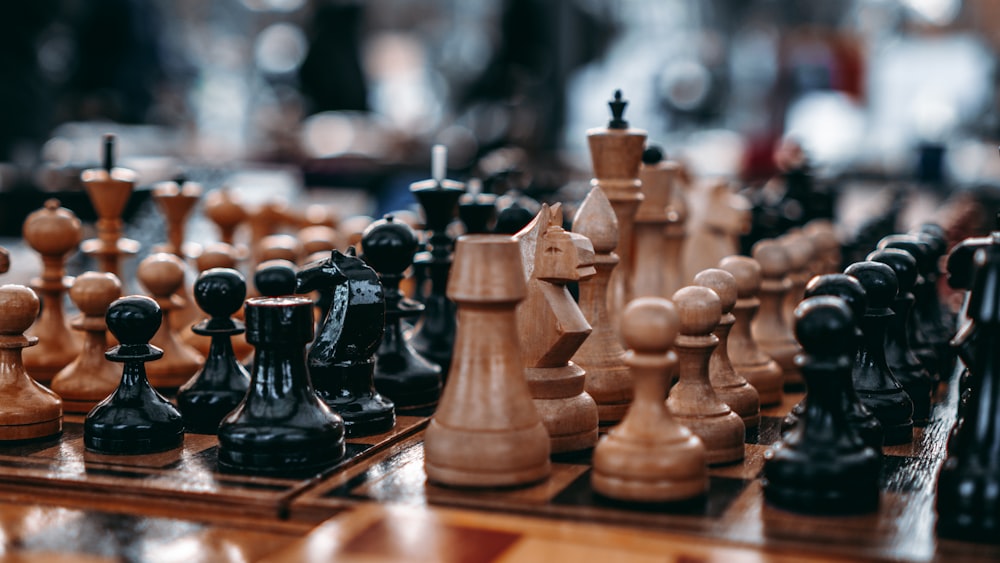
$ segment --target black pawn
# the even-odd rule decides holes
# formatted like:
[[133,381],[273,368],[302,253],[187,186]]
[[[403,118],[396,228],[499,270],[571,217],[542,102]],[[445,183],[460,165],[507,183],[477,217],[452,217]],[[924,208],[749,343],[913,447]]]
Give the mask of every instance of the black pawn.
[[866,261],[852,264],[844,272],[858,279],[866,293],[868,302],[866,313],[859,322],[863,335],[852,374],[855,389],[861,401],[876,417],[882,425],[884,433],[884,445],[895,445],[909,443],[912,439],[912,421],[913,403],[893,374],[887,363],[885,353],[885,343],[888,324],[894,313],[890,307],[897,293],[898,285],[893,269],[882,263]]
[[431,179],[412,184],[410,188],[424,212],[426,229],[429,235],[427,252],[421,252],[415,260],[415,269],[430,281],[430,292],[422,297],[426,308],[423,317],[410,334],[410,341],[415,350],[422,356],[440,366],[445,376],[450,366],[456,330],[455,305],[446,297],[446,288],[451,267],[454,242],[447,229],[456,216],[458,200],[465,193],[464,184],[446,179],[439,181]]
[[913,402],[913,419],[915,424],[922,426],[926,424],[930,414],[931,399],[936,385],[934,378],[913,353],[910,348],[908,327],[915,298],[911,292],[917,278],[917,265],[914,256],[903,250],[891,247],[871,253],[867,260],[883,263],[891,267],[896,275],[898,286],[897,294],[891,306],[895,314],[890,319],[887,327],[885,348],[886,359],[891,371]]
[[844,384],[852,370],[855,335],[855,323],[850,309],[841,299],[830,296],[808,298],[795,309],[795,334],[804,351],[796,359],[809,393],[809,401],[795,429],[785,435],[779,443],[765,453],[762,484],[765,498],[769,503],[792,511],[827,514],[864,513],[877,510],[879,498],[880,452],[866,443],[855,430],[843,409]]
[[949,241],[943,228],[936,224],[926,223],[914,234],[920,240],[928,243],[929,253],[928,261],[929,268],[923,275],[927,282],[916,290],[915,314],[920,320],[922,328],[917,340],[919,344],[931,346],[935,349],[938,361],[936,372],[940,374],[941,379],[948,379],[954,371],[955,363],[955,351],[950,345],[950,340],[954,336],[955,315],[941,303],[938,288],[939,279],[941,274],[939,267],[942,257],[949,253]]
[[240,309],[246,296],[246,285],[244,277],[237,271],[225,268],[214,268],[201,272],[193,287],[194,298],[200,308],[211,317],[193,326],[192,331],[196,334],[211,337],[211,343],[204,367],[178,390],[176,400],[189,432],[208,434],[215,434],[222,419],[237,407],[245,395],[249,386],[250,376],[246,368],[238,362],[232,347],[231,337],[244,332],[244,324],[230,317]]
[[318,472],[340,460],[345,453],[344,424],[340,417],[319,400],[314,391],[306,365],[305,346],[314,336],[313,303],[309,299],[298,297],[250,298],[245,307],[247,341],[256,348],[249,390],[236,409],[223,420],[218,429],[219,448],[218,459],[220,471],[266,475],[306,475]]
[[111,304],[106,314],[107,327],[120,343],[105,353],[107,360],[124,363],[121,383],[113,393],[94,407],[87,415],[84,426],[84,442],[87,450],[103,454],[136,455],[165,451],[182,446],[185,429],[181,413],[148,383],[144,363],[162,358],[164,351],[148,343],[159,328],[162,320],[161,309],[154,300],[144,296],[129,296],[117,300]]
[[[867,308],[867,297],[864,289],[856,279],[845,274],[828,274],[812,278],[805,288],[804,298],[831,296],[842,299],[851,311],[854,319],[862,319]],[[882,447],[884,438],[881,424],[871,411],[862,404],[854,388],[853,380],[850,370],[841,375],[844,379],[840,386],[842,407],[850,424],[867,445],[880,452]],[[808,394],[786,416],[782,423],[782,434],[786,433],[796,426],[806,410]],[[860,328],[855,325],[853,347],[851,353],[852,358],[856,357],[858,347],[863,336]]]
[[399,288],[405,270],[411,266],[418,242],[416,234],[408,225],[394,221],[393,215],[387,215],[384,219],[373,223],[364,231],[361,241],[364,258],[377,272],[385,291],[386,313],[386,324],[384,337],[375,355],[374,379],[377,390],[391,399],[399,410],[410,410],[433,407],[437,404],[441,391],[441,368],[420,356],[403,337],[403,320],[419,317],[424,309],[422,304],[406,298]]
[[465,228],[465,234],[483,234],[490,233],[497,220],[496,195],[477,193],[479,194],[468,193],[461,197],[459,203],[459,218]]
[[991,246],[976,253],[977,272],[968,307],[968,314],[978,328],[971,374],[971,392],[965,411],[965,421],[953,439],[953,443],[939,473],[936,506],[938,515],[937,530],[942,537],[997,543],[1000,539],[1000,465],[1000,375],[1000,293],[1000,248]]
[[296,278],[295,280],[296,270],[295,266],[291,261],[280,259],[274,259],[259,263],[254,274],[254,285],[262,297],[277,297],[295,294]]
[[334,249],[329,259],[314,263],[297,273],[297,292],[303,293],[315,290],[329,291],[333,298],[331,307],[309,352],[308,359],[309,370],[318,396],[331,408],[343,417],[347,435],[353,437],[384,433],[395,425],[395,410],[393,402],[379,394],[374,385],[375,353],[383,337],[386,311],[384,290],[374,270],[352,254],[345,255]]

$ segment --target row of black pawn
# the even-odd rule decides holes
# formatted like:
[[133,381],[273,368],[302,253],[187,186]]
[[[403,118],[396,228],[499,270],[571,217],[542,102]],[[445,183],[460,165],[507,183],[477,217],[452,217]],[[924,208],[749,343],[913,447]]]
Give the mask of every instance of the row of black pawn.
[[[296,273],[290,263],[262,263],[254,278],[263,297],[245,301],[246,339],[256,350],[249,374],[234,355],[230,337],[244,332],[244,325],[230,317],[244,305],[247,285],[239,271],[215,268],[202,273],[194,285],[194,299],[210,317],[191,329],[213,340],[203,369],[178,390],[176,408],[148,384],[143,363],[161,358],[163,352],[148,343],[159,326],[163,314],[153,299],[130,295],[110,305],[107,315],[108,327],[121,344],[105,354],[111,360],[125,363],[119,389],[86,416],[84,439],[88,450],[109,454],[142,454],[172,449],[182,445],[184,431],[219,434],[219,468],[224,471],[260,474],[309,474],[336,463],[345,454],[345,437],[375,434],[390,430],[395,423],[395,403],[375,389],[374,374],[379,363],[380,387],[405,408],[432,409],[441,390],[440,368],[421,359],[402,338],[403,319],[420,313],[420,306],[404,298],[398,287],[402,273],[411,263],[417,240],[412,230],[389,217],[372,225],[361,241],[367,260],[381,271],[381,276],[356,256],[333,251],[327,260],[315,263]],[[314,309],[318,304],[324,313],[316,339]],[[319,303],[291,294],[319,291]],[[304,349],[312,342],[307,359]]]
[[926,225],[915,233],[885,237],[866,261],[852,264],[843,273],[813,277],[795,314],[795,334],[804,352],[797,359],[808,390],[806,398],[793,408],[782,424],[782,440],[766,454],[763,478],[765,499],[774,504],[797,511],[819,513],[862,513],[877,510],[883,446],[905,444],[913,440],[913,425],[927,424],[933,399],[943,374],[949,374],[953,358],[947,345],[950,335],[947,318],[937,298],[938,261],[947,250],[944,234],[937,225]]

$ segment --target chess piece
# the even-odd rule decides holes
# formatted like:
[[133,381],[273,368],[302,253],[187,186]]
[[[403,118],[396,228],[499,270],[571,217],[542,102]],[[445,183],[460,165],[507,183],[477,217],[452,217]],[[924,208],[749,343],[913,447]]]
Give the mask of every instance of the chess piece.
[[374,355],[382,340],[385,327],[385,295],[376,273],[351,251],[346,255],[334,250],[326,261],[313,264],[301,270],[296,276],[296,293],[304,293],[322,288],[332,293],[332,304],[308,355],[309,372],[317,394],[328,406],[343,418],[347,436],[351,437],[377,434],[389,431],[395,424],[394,403],[378,393],[374,384]]
[[897,293],[898,283],[891,267],[877,262],[859,262],[847,267],[845,273],[858,279],[867,294],[867,309],[859,324],[863,334],[852,374],[855,389],[862,403],[872,412],[883,426],[885,446],[909,443],[912,439],[912,423],[913,403],[892,373],[886,361],[885,352],[886,332],[890,319],[894,314],[890,307]]
[[680,164],[675,161],[661,161],[656,167],[670,171],[670,179],[671,193],[667,208],[667,223],[663,232],[664,241],[663,276],[664,285],[661,291],[663,296],[669,296],[685,285],[685,281],[683,277],[683,250],[687,236],[688,205],[681,178],[683,170]]
[[833,274],[842,271],[840,245],[833,223],[827,219],[814,219],[805,225],[802,231],[811,241],[816,251],[811,261],[810,271],[815,275]]
[[698,272],[715,266],[723,258],[740,253],[740,237],[749,231],[751,219],[751,205],[743,195],[732,192],[727,181],[717,180],[694,191],[690,200],[691,215],[688,224],[688,233],[682,252],[683,281],[688,284]]
[[779,240],[785,247],[789,260],[789,270],[787,275],[790,285],[783,302],[783,312],[787,326],[793,326],[794,311],[803,298],[805,286],[813,275],[810,268],[811,262],[817,253],[810,239],[800,231],[796,230],[788,233]]
[[259,263],[254,274],[254,285],[261,296],[268,297],[277,297],[294,295],[296,283],[296,269],[294,263],[280,258]]
[[79,355],[81,348],[80,340],[70,332],[64,315],[63,302],[65,292],[74,280],[65,275],[65,262],[67,254],[75,250],[81,239],[81,223],[70,210],[61,207],[57,199],[48,199],[43,208],[29,215],[23,225],[23,236],[28,245],[41,255],[43,268],[40,278],[31,280],[31,286],[41,298],[41,314],[27,334],[38,337],[38,344],[22,351],[23,366],[34,379],[47,385],[56,374]]
[[881,452],[867,444],[850,423],[843,407],[844,385],[852,368],[854,347],[855,325],[851,311],[843,301],[835,297],[823,296],[810,298],[800,304],[795,313],[795,332],[805,352],[798,358],[810,398],[795,430],[785,434],[780,442],[766,452],[763,473],[763,489],[765,499],[776,506],[798,512],[829,514],[866,513],[878,510]]
[[434,407],[441,393],[441,369],[418,354],[403,336],[403,321],[421,316],[423,305],[404,296],[399,287],[405,271],[411,266],[418,242],[416,234],[407,224],[395,221],[393,215],[387,215],[384,219],[375,222],[366,229],[361,241],[365,261],[375,269],[385,291],[386,315],[385,335],[375,355],[374,379],[377,390],[393,401],[399,411]]
[[497,198],[496,202],[497,212],[497,218],[493,229],[493,233],[514,235],[532,221],[540,206],[536,201],[517,193],[509,193]]
[[719,465],[738,462],[743,459],[745,427],[740,417],[730,409],[728,405],[717,397],[710,381],[709,368],[710,356],[718,344],[718,338],[712,334],[722,315],[721,299],[709,287],[689,286],[675,292],[672,299],[679,313],[680,333],[675,341],[674,348],[679,358],[679,379],[670,392],[666,404],[677,421],[687,427],[702,440],[706,448],[708,465]]
[[623,313],[622,333],[630,350],[627,361],[635,383],[634,400],[622,422],[601,439],[594,451],[593,457],[592,488],[600,494],[617,500],[647,503],[679,501],[703,495],[708,489],[705,446],[698,437],[672,417],[664,402],[670,381],[670,372],[676,369],[677,357],[670,347],[677,334],[679,322],[675,307],[663,298],[640,298],[630,302]]
[[[825,296],[837,297],[843,301],[851,311],[854,322],[863,317],[867,309],[867,297],[864,289],[858,280],[845,274],[827,274],[815,277],[807,284],[804,296],[807,298]],[[884,435],[881,424],[871,411],[862,404],[854,388],[852,373],[848,371],[843,374],[844,381],[840,385],[842,409],[846,414],[848,421],[864,442],[878,452],[882,450]],[[782,434],[786,433],[796,426],[806,410],[808,395],[791,409],[782,422]],[[858,348],[863,336],[861,329],[856,326],[852,357],[856,357]]]
[[276,197],[258,205],[250,211],[248,223],[250,230],[250,248],[253,253],[253,259],[256,264],[266,260],[257,253],[263,248],[267,248],[262,244],[265,238],[278,232],[280,228],[293,222],[290,216],[289,203],[282,198]]
[[339,239],[339,235],[335,229],[326,225],[312,225],[299,230],[296,235],[301,249],[301,255],[307,257],[320,252],[326,253],[338,247]]
[[122,377],[116,390],[91,410],[84,423],[84,443],[87,450],[102,454],[125,455],[138,455],[170,450],[183,445],[184,427],[181,413],[152,387],[146,376],[145,364],[163,358],[164,351],[148,343],[160,326],[162,314],[156,300],[143,296],[129,296],[118,299],[109,306],[106,316],[107,326],[120,344],[106,352],[106,357],[111,361],[123,363]]
[[82,350],[75,360],[62,369],[52,380],[51,387],[63,400],[64,412],[85,414],[114,391],[121,379],[121,369],[104,356],[107,349],[107,327],[105,316],[110,304],[121,296],[121,283],[112,273],[86,272],[75,279],[69,293],[72,300],[83,315],[73,322],[73,327],[85,334]]
[[527,291],[522,271],[519,244],[508,235],[461,236],[456,245],[454,267],[447,288],[447,296],[457,304],[458,326],[450,375],[437,410],[426,431],[424,441],[425,469],[430,482],[459,487],[492,487],[525,485],[545,479],[551,471],[549,435],[538,414],[525,381],[518,337],[515,307],[525,298]]
[[112,273],[121,279],[120,262],[122,257],[136,254],[139,249],[139,242],[122,237],[123,227],[122,214],[134,188],[137,176],[133,170],[114,166],[115,136],[107,133],[103,138],[104,147],[103,168],[83,170],[80,177],[90,200],[99,218],[97,224],[98,238],[84,241],[81,246],[81,250],[98,261],[98,267],[100,271]]
[[175,181],[159,182],[153,186],[153,197],[165,218],[167,234],[167,243],[156,250],[173,254],[183,259],[187,256],[197,256],[200,252],[200,246],[195,243],[185,242],[185,229],[187,219],[191,211],[200,199],[202,194],[202,186],[197,183],[180,179]]
[[459,217],[465,228],[465,234],[483,234],[490,233],[497,219],[496,195],[481,193],[482,182],[475,177],[468,182],[468,192],[460,197],[458,209]]
[[294,236],[286,234],[274,234],[263,237],[257,244],[255,248],[255,255],[258,263],[278,259],[286,260],[296,264],[303,255],[302,250],[302,246],[298,239]]
[[254,298],[247,301],[245,307],[247,339],[256,349],[249,391],[234,411],[224,418],[218,429],[220,471],[281,476],[315,474],[337,462],[345,455],[344,426],[342,419],[318,398],[311,383],[304,350],[314,336],[313,305],[309,299],[289,296],[276,298]]
[[669,294],[662,294],[665,283],[664,276],[668,268],[664,234],[669,220],[667,209],[673,189],[672,183],[675,170],[662,161],[662,153],[658,147],[653,146],[644,150],[639,175],[643,197],[635,214],[634,227],[634,250],[636,267],[631,278],[633,297],[654,296],[664,297]]
[[592,328],[591,334],[576,351],[572,360],[585,371],[585,390],[597,402],[600,424],[613,424],[621,420],[632,400],[632,382],[625,360],[625,351],[621,345],[617,327],[612,324],[607,308],[607,294],[610,277],[619,260],[614,250],[618,243],[617,220],[610,203],[600,188],[594,187],[580,206],[573,221],[573,231],[591,240],[595,253],[594,262],[596,276],[579,284],[579,306],[585,318]]
[[914,317],[918,320],[911,335],[913,343],[919,348],[925,348],[933,351],[932,357],[938,362],[929,368],[939,380],[947,378],[953,371],[956,351],[948,344],[954,334],[955,320],[954,315],[941,303],[938,290],[940,275],[939,265],[943,256],[948,253],[948,239],[942,227],[932,223],[926,223],[914,234],[919,240],[928,243],[928,255],[925,262],[926,268],[920,272],[925,282],[914,288],[916,301],[914,307]]
[[62,429],[62,401],[56,394],[34,381],[25,370],[22,361],[22,349],[36,345],[38,337],[25,336],[24,332],[38,315],[39,301],[33,290],[19,285],[2,285],[0,289],[0,336],[0,440],[5,441],[37,439],[58,435]]
[[452,262],[453,240],[446,229],[456,216],[458,200],[464,192],[464,184],[445,178],[446,162],[445,148],[440,144],[434,147],[432,166],[432,178],[411,184],[410,189],[424,211],[426,229],[429,236],[427,252],[422,252],[414,259],[414,268],[424,272],[430,281],[430,291],[423,300],[425,307],[424,315],[410,334],[411,345],[420,355],[442,367],[442,377],[447,377],[455,335],[455,307],[446,297],[446,289]]
[[801,385],[802,379],[794,360],[799,351],[799,347],[785,321],[782,308],[785,297],[790,288],[790,282],[787,278],[789,263],[787,252],[779,242],[772,240],[761,240],[753,246],[753,258],[760,264],[762,279],[759,295],[760,301],[760,310],[752,326],[753,337],[761,349],[777,362],[782,369],[785,387],[795,387]]
[[886,333],[885,349],[886,361],[891,371],[913,402],[913,420],[916,425],[925,425],[930,415],[931,401],[935,384],[932,376],[914,355],[910,347],[908,325],[911,320],[911,313],[915,299],[911,291],[917,280],[917,263],[913,256],[906,251],[896,248],[887,248],[870,253],[868,260],[886,264],[891,267],[896,275],[898,286],[897,294],[891,305],[894,315],[890,318]]
[[622,118],[627,104],[620,90],[615,90],[613,101],[608,102],[613,116],[606,128],[594,128],[586,131],[594,173],[591,185],[601,188],[614,209],[618,224],[618,244],[616,249],[620,262],[612,272],[608,288],[608,310],[611,322],[617,325],[619,313],[631,298],[631,280],[634,271],[633,252],[634,237],[633,230],[635,216],[643,197],[639,175],[644,147],[647,135],[645,131],[633,128]]
[[10,254],[9,250],[2,246],[0,246],[0,274],[8,272],[10,267]]
[[249,215],[241,200],[239,193],[225,186],[217,190],[209,192],[205,197],[204,208],[204,214],[219,228],[220,241],[231,246],[235,244],[235,233],[237,228],[246,221]]
[[736,317],[731,313],[737,300],[737,282],[730,272],[719,269],[706,269],[694,277],[695,285],[706,287],[715,292],[720,299],[722,312],[719,322],[713,333],[718,339],[718,345],[711,354],[709,366],[709,378],[718,398],[724,402],[742,419],[746,429],[751,430],[758,427],[760,420],[760,403],[758,391],[748,383],[746,379],[735,372],[728,353],[728,342]]
[[149,256],[140,263],[136,273],[139,281],[155,300],[162,312],[162,321],[150,343],[163,351],[163,359],[149,365],[146,369],[150,383],[158,389],[175,389],[182,385],[200,369],[204,362],[204,357],[181,340],[177,332],[171,315],[174,310],[182,305],[181,300],[176,294],[185,277],[185,263],[175,256],[167,253],[156,253]]
[[965,419],[958,432],[953,434],[948,453],[939,473],[936,498],[937,520],[937,532],[941,537],[995,543],[1000,531],[1000,499],[992,492],[999,489],[1000,455],[997,440],[999,419],[997,406],[1000,402],[1000,388],[997,371],[1000,349],[996,344],[1000,336],[1000,311],[997,292],[1000,285],[1000,249],[992,245],[975,252],[976,269],[967,313],[977,327],[974,361],[969,368],[974,380],[964,414]]
[[761,269],[756,260],[743,256],[731,256],[723,259],[719,264],[719,268],[728,272],[736,279],[737,299],[732,311],[735,321],[729,336],[728,349],[730,361],[736,373],[757,390],[761,406],[772,406],[780,404],[782,399],[783,377],[782,369],[773,359],[760,349],[751,334],[751,325],[761,303],[757,296],[761,286]]
[[236,249],[231,245],[226,243],[219,242],[206,245],[200,254],[196,257],[195,262],[199,273],[214,268],[225,268],[236,269],[238,262]]
[[340,249],[346,252],[346,249],[353,247],[357,250],[357,246],[359,245],[363,231],[374,221],[374,218],[364,215],[355,215],[347,218],[338,225],[338,240],[344,241]]
[[250,379],[249,373],[237,360],[230,337],[244,332],[243,324],[229,318],[242,307],[246,292],[246,282],[238,271],[227,269],[212,269],[201,273],[194,286],[194,297],[199,307],[211,316],[191,328],[197,334],[211,338],[211,345],[203,367],[178,390],[176,402],[189,432],[204,434],[215,434],[221,421],[241,402],[247,391]]
[[527,298],[517,309],[518,331],[526,380],[537,410],[550,436],[552,453],[557,454],[594,448],[598,438],[598,410],[594,399],[585,392],[585,371],[571,361],[572,356],[591,332],[591,327],[566,287],[567,283],[587,280],[595,275],[593,246],[587,237],[563,230],[561,203],[550,208],[545,204],[533,221],[514,237],[520,244],[523,270],[528,288]]

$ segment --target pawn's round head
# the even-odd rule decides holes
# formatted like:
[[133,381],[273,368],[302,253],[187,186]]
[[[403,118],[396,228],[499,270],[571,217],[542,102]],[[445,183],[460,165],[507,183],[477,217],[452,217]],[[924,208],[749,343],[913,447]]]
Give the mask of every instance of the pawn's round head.
[[867,308],[867,296],[864,288],[856,278],[846,274],[825,274],[827,275],[816,276],[811,279],[805,288],[804,297],[809,298],[823,296],[830,296],[837,297],[843,300],[851,310],[856,320],[863,317]]
[[796,272],[807,269],[814,253],[814,246],[810,238],[798,230],[785,236],[778,240],[784,247],[787,253],[789,260],[789,270]]
[[864,289],[868,300],[868,311],[882,310],[888,308],[894,300],[898,290],[898,283],[893,269],[887,265],[879,262],[865,261],[852,264],[845,270],[845,274],[856,278]]
[[673,344],[679,329],[679,319],[677,311],[673,303],[663,298],[651,297],[643,297],[631,301],[626,307],[622,315],[621,334],[627,347],[638,353],[657,354],[665,354]]
[[714,291],[720,298],[722,312],[727,313],[731,312],[736,302],[738,289],[736,280],[734,276],[723,269],[711,268],[702,271],[697,274],[694,279],[695,285],[706,287]]
[[228,318],[240,309],[246,296],[246,287],[245,278],[236,270],[225,268],[214,268],[203,272],[198,277],[193,288],[194,297],[199,307],[213,318]]
[[105,317],[108,328],[120,343],[127,346],[147,344],[159,329],[162,319],[162,312],[157,302],[147,296],[132,295],[115,300],[109,307]]
[[870,261],[882,263],[888,265],[894,272],[896,276],[898,287],[897,289],[900,296],[908,294],[912,291],[917,279],[917,263],[914,257],[910,253],[900,249],[894,248],[888,248],[871,252],[867,258]]
[[365,229],[361,238],[362,251],[365,261],[380,274],[397,275],[402,274],[412,263],[414,254],[417,250],[418,240],[415,231],[407,224],[396,220],[393,215],[387,215],[382,219],[374,222]]
[[880,240],[878,244],[878,249],[894,248],[908,252],[916,261],[918,274],[923,275],[927,273],[931,270],[937,268],[937,259],[932,256],[930,244],[926,241],[922,240],[917,235],[903,235],[897,234],[887,236]]
[[254,275],[254,284],[261,295],[268,297],[275,297],[291,295],[295,293],[296,283],[296,272],[295,265],[291,262],[279,259],[266,261],[259,264]]
[[84,315],[90,317],[97,317],[104,316],[110,304],[121,295],[122,286],[120,280],[113,273],[97,272],[85,272],[76,278],[69,292],[70,297]]
[[715,292],[707,287],[697,286],[687,286],[674,293],[672,299],[678,311],[680,324],[680,333],[685,335],[698,336],[711,334],[720,321],[722,310],[721,300]]
[[220,242],[207,244],[195,261],[200,272],[214,268],[235,268],[237,264],[237,251],[233,246]]
[[824,357],[853,354],[856,347],[856,341],[854,337],[856,330],[855,318],[849,306],[837,296],[818,296],[805,299],[794,310],[794,329],[797,340],[808,355]]
[[761,283],[761,266],[755,259],[744,256],[734,255],[723,258],[719,264],[719,268],[728,272],[734,277],[737,289],[737,295],[739,299],[748,299],[756,296],[760,289]]
[[36,294],[29,288],[21,285],[9,284],[0,286],[0,311],[4,311],[0,318],[0,335],[11,336],[20,336],[33,324],[39,311],[39,300]]
[[787,275],[790,268],[790,260],[787,252],[783,245],[777,241],[772,239],[767,239],[757,242],[752,249],[752,256],[759,263],[763,278],[774,279],[780,279]]
[[937,224],[933,223],[926,223],[921,226],[916,234],[920,239],[928,242],[932,256],[936,259],[945,254],[948,250],[948,240],[947,233],[944,228]]
[[179,257],[168,253],[155,253],[144,259],[139,265],[137,271],[137,276],[140,282],[153,296],[164,298],[174,294],[184,281],[185,273],[185,264]]

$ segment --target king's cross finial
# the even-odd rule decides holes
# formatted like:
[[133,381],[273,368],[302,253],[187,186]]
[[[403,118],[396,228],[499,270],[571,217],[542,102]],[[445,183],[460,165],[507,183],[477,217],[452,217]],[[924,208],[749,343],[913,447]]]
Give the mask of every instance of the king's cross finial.
[[614,99],[608,102],[612,113],[612,118],[608,124],[608,128],[615,129],[627,129],[629,126],[627,121],[623,119],[623,115],[628,102],[622,98],[622,91],[619,89],[614,92]]

